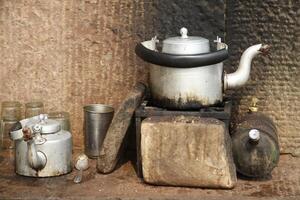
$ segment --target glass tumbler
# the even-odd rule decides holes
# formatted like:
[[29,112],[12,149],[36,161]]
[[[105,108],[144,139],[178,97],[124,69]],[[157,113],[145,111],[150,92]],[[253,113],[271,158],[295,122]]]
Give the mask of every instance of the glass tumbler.
[[25,104],[25,118],[28,118],[39,115],[39,114],[43,114],[44,112],[44,106],[43,102],[35,101],[33,102],[29,102]]
[[61,111],[63,112],[52,112],[48,114],[48,118],[51,119],[58,121],[60,123],[62,131],[63,130],[65,130],[70,132],[71,127],[70,122],[70,116],[68,112],[67,112]]
[[17,101],[3,101],[1,105],[1,119],[4,121],[19,121],[21,118],[21,103]]
[[1,105],[1,114],[0,133],[0,147],[4,149],[9,149],[14,148],[14,142],[11,140],[10,139],[9,134],[11,129],[14,125],[17,122],[21,120],[21,103],[17,101],[3,101]]

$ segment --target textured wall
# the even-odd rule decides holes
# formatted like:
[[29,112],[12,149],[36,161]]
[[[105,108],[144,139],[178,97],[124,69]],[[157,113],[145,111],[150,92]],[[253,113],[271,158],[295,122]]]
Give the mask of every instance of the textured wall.
[[[65,110],[71,112],[75,145],[82,145],[82,105],[89,103],[104,103],[111,104],[117,107],[134,83],[139,80],[147,80],[147,65],[136,57],[133,50],[136,42],[150,38],[156,34],[161,39],[167,36],[174,36],[182,26],[188,27],[191,35],[200,35],[213,40],[216,35],[223,36],[225,31],[227,41],[230,46],[231,57],[226,64],[227,71],[232,71],[235,67],[242,51],[251,44],[261,41],[272,44],[273,48],[269,57],[255,59],[250,82],[242,89],[232,92],[237,103],[236,112],[245,111],[251,97],[256,96],[261,100],[260,105],[261,110],[271,116],[278,125],[283,152],[295,152],[300,147],[299,102],[300,93],[299,68],[299,11],[300,0],[237,1],[229,0],[216,0],[205,1],[179,0],[166,1],[162,0],[87,0],[83,1],[77,0],[38,0],[0,0],[0,101],[9,100],[17,100],[24,102],[39,98],[45,102],[46,110]],[[224,14],[227,9],[226,18],[226,30]]]
[[[145,67],[141,65],[141,61],[136,58],[133,50],[136,42],[146,37],[146,27],[144,11],[148,4],[143,1],[128,1],[106,0],[97,1],[93,0],[79,1],[44,0],[40,1],[12,0],[0,0],[0,53],[1,57],[0,62],[1,71],[0,78],[0,101],[7,100],[17,100],[24,102],[34,99],[40,99],[44,101],[46,110],[65,110],[70,112],[72,116],[72,124],[76,141],[81,141],[82,131],[82,120],[83,116],[82,105],[90,103],[104,103],[111,104],[116,107],[136,81],[146,79]],[[74,142],[81,145],[81,142]]]
[[[42,0],[38,1],[18,0],[0,0],[0,67],[1,71],[0,78],[0,101],[9,100],[17,100],[25,102],[35,99],[39,99],[45,102],[45,108],[50,111],[59,110],[65,110],[71,113],[75,145],[82,145],[82,126],[83,116],[82,105],[90,103],[104,103],[111,104],[117,107],[134,83],[140,80],[147,80],[147,65],[135,56],[134,49],[136,42],[152,38],[156,33],[161,39],[166,35],[176,35],[182,25],[190,29],[191,34],[199,34],[205,31],[205,36],[209,36],[210,29],[214,34],[223,35],[224,29],[224,8],[223,1],[196,2],[191,0],[166,2],[162,0],[135,0],[130,1],[116,0],[69,0],[65,1],[57,0]],[[218,17],[212,18],[213,14]]]
[[149,17],[153,19],[154,32],[158,37],[162,39],[167,37],[171,37],[175,35],[179,35],[179,31],[181,27],[185,27],[189,30],[188,34],[193,35],[198,35],[212,40],[216,39],[216,36],[224,37],[225,29],[225,0],[194,1],[192,0],[176,0],[168,1],[168,3],[164,0],[153,0],[153,4],[155,15]]
[[227,0],[226,25],[226,38],[230,48],[231,57],[227,63],[227,71],[231,71],[236,68],[242,51],[251,44],[260,43],[264,43],[272,45],[271,51],[268,57],[258,57],[253,63],[250,81],[242,88],[233,92],[236,105],[237,103],[236,112],[245,112],[252,96],[256,96],[260,100],[259,105],[260,110],[273,118],[277,125],[279,133],[282,152],[300,154],[300,60],[299,56],[300,40],[300,0],[291,0],[281,1],[277,0],[259,1]]

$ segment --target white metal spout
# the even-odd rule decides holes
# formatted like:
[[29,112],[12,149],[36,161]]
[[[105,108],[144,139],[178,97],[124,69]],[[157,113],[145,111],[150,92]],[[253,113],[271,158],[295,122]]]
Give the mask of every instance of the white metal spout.
[[256,45],[251,46],[245,50],[241,57],[238,69],[234,73],[226,74],[225,73],[224,82],[224,89],[238,88],[244,85],[248,80],[250,75],[251,65],[252,60],[256,55],[261,53],[265,54],[268,52],[269,46],[267,45],[258,44]]
[[47,159],[43,152],[37,150],[36,143],[39,144],[43,144],[45,141],[45,139],[41,137],[40,132],[41,134],[41,126],[38,124],[36,124],[33,128],[34,133],[34,137],[32,134],[30,129],[28,128],[24,128],[23,131],[24,135],[24,139],[27,143],[27,149],[28,147],[27,156],[27,160],[30,166],[35,170],[40,170],[44,168],[46,164],[47,160]]
[[28,162],[31,167],[36,170],[40,170],[44,168],[46,164],[46,157],[42,152],[38,151],[37,152],[36,146],[34,142],[34,140],[30,140],[27,142],[28,150]]

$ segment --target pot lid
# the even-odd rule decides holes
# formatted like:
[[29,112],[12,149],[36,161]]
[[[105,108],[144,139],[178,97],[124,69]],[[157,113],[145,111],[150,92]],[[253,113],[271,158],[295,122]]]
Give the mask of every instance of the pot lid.
[[[41,134],[46,134],[55,133],[61,130],[61,127],[59,122],[55,120],[49,119],[48,119],[47,115],[43,114],[40,114],[39,117],[39,122],[34,124],[32,127],[32,129],[37,128],[39,128],[41,132]],[[37,124],[38,126],[38,127],[36,126]]]
[[168,38],[163,41],[162,52],[164,53],[180,55],[198,54],[211,52],[210,51],[209,40],[205,38],[197,36],[188,36],[188,30],[184,27],[180,29],[180,32],[181,36],[174,37]]

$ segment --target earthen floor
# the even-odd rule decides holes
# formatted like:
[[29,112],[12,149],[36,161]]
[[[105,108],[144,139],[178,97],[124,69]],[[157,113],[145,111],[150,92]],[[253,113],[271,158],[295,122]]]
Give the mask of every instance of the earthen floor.
[[0,199],[213,199],[211,200],[220,199],[224,200],[235,199],[241,199],[245,200],[250,199],[300,199],[300,158],[296,158],[289,155],[281,155],[279,166],[273,171],[272,178],[267,180],[247,180],[239,178],[236,187],[231,190],[203,189],[195,188],[177,187],[155,186],[146,184],[137,177],[131,161],[126,161],[117,169],[111,174],[104,175],[96,173],[96,160],[90,160],[90,169],[84,172],[83,182],[79,184],[73,183],[73,178],[76,174],[76,170],[67,175],[49,178],[33,178],[16,175],[14,171],[14,157],[13,152],[7,150],[0,152]]

